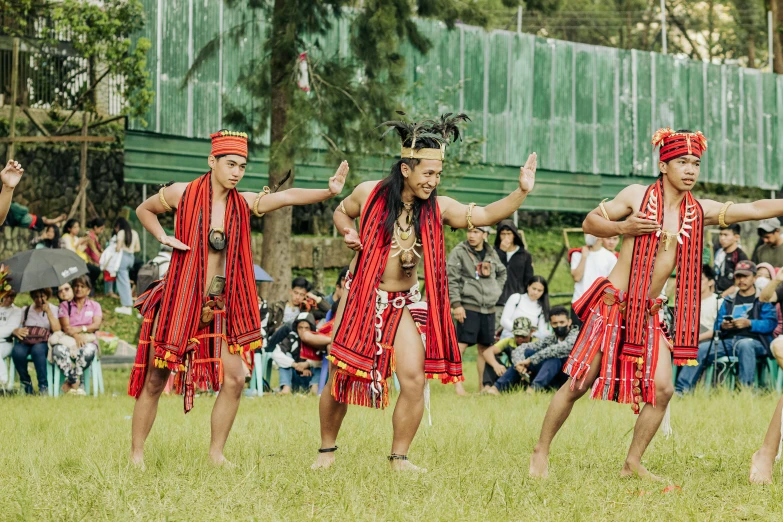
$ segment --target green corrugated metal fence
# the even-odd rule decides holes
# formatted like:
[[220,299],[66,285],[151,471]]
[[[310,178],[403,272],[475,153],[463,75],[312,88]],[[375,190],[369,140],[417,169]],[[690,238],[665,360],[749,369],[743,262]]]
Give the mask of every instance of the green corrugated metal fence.
[[[649,140],[660,125],[703,130],[710,144],[702,165],[702,181],[779,189],[783,164],[783,77],[725,65],[710,64],[640,51],[627,51],[544,39],[528,35],[459,26],[451,31],[439,22],[420,20],[419,24],[434,44],[426,56],[404,46],[411,91],[407,101],[412,113],[464,110],[474,119],[466,134],[481,139],[481,161],[512,185],[518,171],[497,166],[519,167],[531,151],[538,151],[541,170],[558,173],[559,179],[585,182],[587,186],[605,186],[604,177],[657,175],[656,157]],[[232,28],[255,14],[243,11],[242,2],[232,9],[219,0],[144,0],[150,20],[143,34],[153,42],[149,64],[156,100],[147,116],[148,128],[134,122],[131,129],[201,139],[221,126],[225,98],[259,118],[252,100],[236,81],[251,59],[261,56],[266,20],[250,19],[251,29],[239,45],[231,38]],[[220,32],[224,33],[216,58],[209,59],[186,88],[181,88],[183,77],[201,47]],[[327,53],[348,54],[349,11],[320,42]],[[267,144],[268,135],[256,139]]]

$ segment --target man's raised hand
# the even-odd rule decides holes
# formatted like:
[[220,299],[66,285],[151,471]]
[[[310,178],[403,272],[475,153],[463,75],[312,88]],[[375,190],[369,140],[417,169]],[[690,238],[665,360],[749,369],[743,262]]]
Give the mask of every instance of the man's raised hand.
[[3,186],[11,189],[15,188],[21,179],[24,172],[24,170],[19,163],[13,160],[9,160],[6,166],[0,173],[0,180]]
[[347,161],[343,161],[338,168],[334,176],[329,179],[329,190],[332,195],[337,195],[341,193],[343,189],[349,170],[349,166]]
[[537,166],[537,154],[535,153],[530,154],[524,166],[520,168],[520,172],[519,185],[522,192],[528,193],[533,190],[535,181],[535,174]]

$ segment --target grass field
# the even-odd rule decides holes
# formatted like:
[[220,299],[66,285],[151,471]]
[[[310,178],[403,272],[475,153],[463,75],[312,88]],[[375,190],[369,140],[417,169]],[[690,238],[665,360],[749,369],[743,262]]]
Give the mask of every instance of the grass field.
[[[309,469],[319,446],[316,397],[268,397],[244,399],[225,454],[239,466],[232,470],[208,467],[209,415],[214,399],[208,395],[197,398],[195,409],[185,417],[180,397],[164,397],[147,448],[147,470],[142,473],[126,464],[133,400],[124,394],[128,371],[106,370],[107,394],[101,398],[0,398],[0,441],[0,520],[485,520],[780,520],[783,512],[783,464],[775,470],[776,486],[752,487],[747,484],[748,460],[761,440],[778,397],[767,394],[699,394],[672,402],[673,438],[656,437],[644,461],[651,470],[670,479],[664,484],[617,478],[630,440],[634,418],[629,407],[583,399],[553,445],[550,480],[542,482],[527,478],[527,459],[551,395],[512,394],[497,398],[477,395],[460,400],[446,386],[433,385],[433,427],[423,424],[410,452],[411,459],[431,471],[421,476],[392,474],[384,457],[389,453],[392,413],[352,407],[342,428],[337,464],[330,470],[314,472]],[[474,366],[468,363],[468,390],[477,390]],[[666,484],[675,484],[682,489],[663,494]]]

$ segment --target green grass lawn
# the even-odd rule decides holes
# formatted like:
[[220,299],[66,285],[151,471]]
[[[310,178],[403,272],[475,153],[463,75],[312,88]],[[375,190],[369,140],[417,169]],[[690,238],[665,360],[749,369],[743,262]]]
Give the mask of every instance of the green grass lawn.
[[[683,489],[663,494],[665,485],[618,477],[635,419],[628,406],[581,400],[553,446],[550,480],[542,482],[527,478],[527,460],[551,395],[516,393],[497,398],[477,395],[460,400],[451,387],[433,385],[433,427],[423,424],[411,450],[411,460],[431,470],[423,476],[391,474],[386,461],[391,439],[391,413],[351,407],[340,437],[337,464],[330,470],[314,472],[309,469],[319,444],[316,397],[280,397],[244,398],[225,454],[239,466],[229,471],[208,466],[209,417],[214,398],[201,395],[191,413],[183,415],[181,397],[164,397],[147,448],[147,472],[131,469],[126,462],[133,400],[124,394],[128,371],[106,370],[107,393],[103,398],[0,398],[4,421],[0,425],[0,520],[629,520],[780,520],[783,510],[783,464],[775,470],[776,486],[752,487],[746,483],[750,456],[760,443],[778,397],[769,395],[715,393],[708,398],[704,393],[672,401],[673,438],[656,437],[644,461],[648,467]],[[474,365],[467,364],[468,390],[477,390]]]

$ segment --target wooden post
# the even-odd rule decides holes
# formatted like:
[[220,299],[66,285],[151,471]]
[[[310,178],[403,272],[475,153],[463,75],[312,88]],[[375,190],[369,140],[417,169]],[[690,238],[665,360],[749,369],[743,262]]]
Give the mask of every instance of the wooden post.
[[320,293],[324,293],[324,258],[323,247],[317,244],[313,246],[313,283],[314,289]]
[[13,39],[12,64],[11,80],[12,84],[11,93],[10,126],[9,136],[11,140],[7,150],[7,155],[6,162],[14,158],[15,146],[13,139],[15,138],[15,129],[16,107],[18,93],[19,71],[19,50],[20,42],[18,37]]
[[[87,197],[86,193],[87,177],[87,151],[88,144],[85,140],[81,145],[80,172],[80,188],[82,188],[81,194],[80,211],[80,221],[82,230],[84,230],[86,226],[86,201]],[[83,136],[87,136],[88,130],[88,116],[86,110],[83,114],[83,123],[81,135]]]

